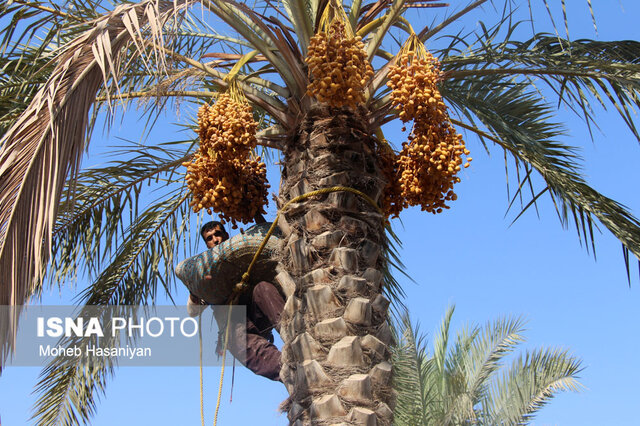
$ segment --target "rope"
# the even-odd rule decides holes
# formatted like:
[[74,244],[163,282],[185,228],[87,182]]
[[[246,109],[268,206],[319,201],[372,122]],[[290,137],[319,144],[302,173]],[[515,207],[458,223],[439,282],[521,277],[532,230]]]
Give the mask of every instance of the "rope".
[[217,421],[220,404],[222,391],[224,374],[225,368],[225,362],[228,343],[228,337],[230,325],[232,305],[232,302],[236,300],[237,296],[232,299],[232,301],[229,305],[227,319],[227,323],[225,329],[224,347],[222,357],[222,364],[218,394],[215,412],[214,419],[214,426],[217,426]]
[[204,404],[203,381],[203,363],[202,340],[202,332],[201,323],[202,315],[200,315],[198,321],[198,326],[199,348],[199,363],[200,397],[200,406],[201,422],[202,426],[205,426],[204,411]]
[[232,397],[234,385],[235,373],[236,359],[234,356],[232,367],[232,378],[230,394],[230,401],[228,402],[232,403]]
[[336,192],[349,192],[358,195],[375,208],[382,216],[384,222],[384,213],[372,198],[360,191],[349,187],[335,186],[333,187],[325,188],[309,192],[293,198],[286,203],[278,212],[272,224],[255,254],[247,270],[242,276],[241,281],[234,288],[229,304],[229,312],[226,326],[224,343],[222,367],[217,401],[214,420],[214,426],[217,426],[217,418],[220,405],[225,366],[224,362],[227,349],[228,337],[231,313],[231,306],[236,302],[240,295],[246,288],[252,270],[259,257],[276,227],[280,216],[291,204],[306,200],[311,197]]

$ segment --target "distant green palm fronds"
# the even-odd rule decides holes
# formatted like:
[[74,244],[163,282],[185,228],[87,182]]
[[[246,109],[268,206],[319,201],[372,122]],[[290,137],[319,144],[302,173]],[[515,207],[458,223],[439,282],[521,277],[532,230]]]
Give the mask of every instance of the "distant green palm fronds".
[[507,367],[505,360],[524,339],[522,335],[524,322],[521,318],[504,317],[482,327],[477,325],[465,327],[458,332],[453,341],[449,331],[454,308],[450,307],[445,314],[431,351],[427,347],[426,337],[411,324],[408,314],[404,315],[397,326],[398,342],[393,354],[394,376],[394,386],[398,393],[395,420],[395,425],[514,425],[527,424],[540,409],[559,391],[576,391],[581,387],[577,375],[582,370],[581,361],[565,350],[554,348],[542,348],[516,355]]

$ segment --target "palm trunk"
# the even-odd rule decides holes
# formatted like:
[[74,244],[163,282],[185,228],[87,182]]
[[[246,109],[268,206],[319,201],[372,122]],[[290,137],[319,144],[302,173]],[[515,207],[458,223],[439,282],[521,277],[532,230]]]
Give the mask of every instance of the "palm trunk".
[[[386,314],[388,303],[381,294],[382,270],[384,263],[383,249],[385,242],[383,218],[372,205],[358,195],[347,192],[334,192],[327,195],[315,196],[290,207],[281,218],[285,239],[281,269],[276,279],[287,295],[281,328],[283,342],[281,377],[291,396],[287,414],[292,425],[325,425],[342,424],[389,425],[392,421],[391,363],[388,345],[392,342]],[[335,186],[352,187],[378,201],[384,184],[376,164],[374,142],[361,113],[315,107],[306,116],[286,151],[280,198],[281,204],[297,196],[313,190]]]

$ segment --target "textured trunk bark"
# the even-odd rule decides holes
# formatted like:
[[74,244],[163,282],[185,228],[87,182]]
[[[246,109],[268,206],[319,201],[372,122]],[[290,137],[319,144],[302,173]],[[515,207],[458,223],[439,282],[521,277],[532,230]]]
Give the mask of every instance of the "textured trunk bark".
[[[385,241],[383,218],[373,206],[356,194],[345,192],[336,192],[326,195],[316,196],[291,206],[280,220],[286,238],[280,272],[276,279],[287,295],[281,328],[283,342],[281,377],[291,396],[287,416],[293,425],[325,425],[343,424],[388,425],[392,423],[393,394],[391,387],[391,370],[389,347],[391,335],[387,321],[387,300],[381,295],[383,256]],[[280,196],[280,205],[296,196],[315,190],[335,186],[345,186],[360,190],[378,202],[385,183],[376,164],[374,142],[363,115],[353,112],[315,107],[308,113],[285,153],[285,164]]]

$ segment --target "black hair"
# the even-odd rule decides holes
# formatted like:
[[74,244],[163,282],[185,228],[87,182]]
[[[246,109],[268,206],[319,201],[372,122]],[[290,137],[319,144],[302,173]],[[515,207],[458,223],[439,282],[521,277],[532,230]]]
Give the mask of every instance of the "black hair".
[[201,237],[205,238],[204,237],[204,233],[211,230],[216,229],[214,228],[219,227],[224,233],[228,235],[222,223],[218,221],[212,221],[205,223],[201,228],[200,233]]

